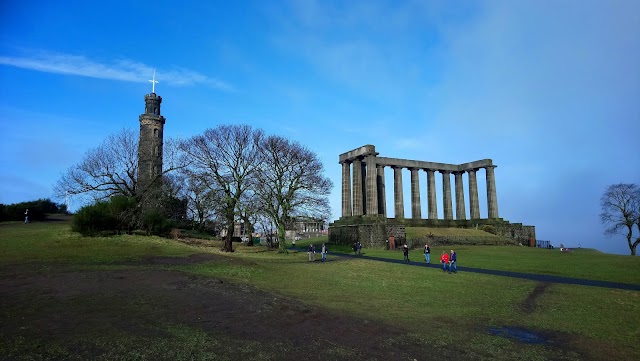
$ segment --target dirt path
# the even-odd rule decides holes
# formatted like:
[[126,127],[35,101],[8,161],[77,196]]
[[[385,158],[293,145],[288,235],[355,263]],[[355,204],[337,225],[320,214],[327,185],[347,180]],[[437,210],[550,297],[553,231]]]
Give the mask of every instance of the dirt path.
[[[204,354],[215,356],[211,359],[322,360],[405,360],[424,359],[422,347],[418,341],[401,341],[401,348],[387,341],[403,338],[405,331],[390,326],[348,316],[332,314],[249,286],[229,283],[221,280],[195,276],[173,271],[139,269],[109,271],[53,272],[38,275],[10,274],[0,279],[0,337],[15,344],[27,340],[36,340],[32,357],[57,359],[105,357],[104,345],[90,340],[110,335],[117,339],[125,335],[141,338],[152,344],[154,340],[169,337],[166,330],[167,325],[180,325],[203,332],[211,339],[231,344],[227,347],[213,346]],[[169,257],[153,257],[136,263],[152,264],[183,264],[203,262],[216,257],[211,255],[195,255],[187,258]],[[17,348],[4,355],[7,359],[18,359],[23,350]],[[240,358],[233,348],[244,350],[247,354]],[[51,349],[65,348],[59,358]],[[150,353],[146,357],[163,359],[163,355]],[[124,356],[117,354],[107,354],[106,358]],[[168,360],[180,356],[166,355]],[[191,350],[197,354],[204,350]]]

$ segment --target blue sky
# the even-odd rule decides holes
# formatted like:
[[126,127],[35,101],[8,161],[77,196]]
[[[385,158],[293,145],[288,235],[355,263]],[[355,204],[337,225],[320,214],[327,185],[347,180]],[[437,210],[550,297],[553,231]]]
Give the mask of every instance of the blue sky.
[[[12,203],[52,196],[52,187],[64,171],[81,160],[85,152],[123,128],[137,129],[153,69],[157,69],[156,93],[162,96],[166,137],[189,137],[221,124],[248,124],[303,143],[320,156],[335,187],[330,197],[335,220],[341,213],[339,154],[366,144],[374,144],[381,156],[457,164],[487,158],[494,160],[500,216],[507,220],[537,226],[537,238],[615,253],[629,253],[623,237],[605,238],[599,219],[599,198],[608,184],[640,182],[640,2],[634,0],[588,1],[181,1],[46,2],[26,0],[0,2],[0,203]],[[482,216],[486,216],[484,170],[478,174]],[[410,216],[408,172],[404,175],[406,216]],[[426,174],[421,172],[423,212],[426,216]],[[391,190],[392,171],[386,168],[387,190]],[[441,199],[441,176],[436,189]]]

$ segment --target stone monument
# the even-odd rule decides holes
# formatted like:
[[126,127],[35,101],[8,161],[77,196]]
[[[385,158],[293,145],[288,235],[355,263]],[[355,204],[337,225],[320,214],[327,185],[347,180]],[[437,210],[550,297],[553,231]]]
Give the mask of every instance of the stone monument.
[[155,85],[159,82],[155,80],[155,70],[152,81],[152,92],[145,95],[145,112],[139,116],[140,130],[138,152],[138,182],[136,190],[141,198],[146,194],[151,192],[155,188],[159,188],[161,181],[163,157],[163,133],[164,125],[166,120],[161,114],[160,110],[162,98],[155,93]]
[[[370,245],[380,245],[393,236],[397,245],[405,240],[404,230],[406,226],[421,227],[450,227],[471,228],[490,224],[497,228],[500,235],[517,240],[528,240],[535,237],[535,227],[512,224],[499,217],[494,165],[491,159],[484,159],[461,164],[451,164],[393,158],[379,157],[374,145],[365,145],[339,155],[339,163],[342,167],[342,217],[329,226],[329,243],[351,244],[358,241]],[[394,170],[394,218],[387,218],[385,172],[386,166]],[[483,168],[486,173],[487,217],[481,217],[479,203],[477,179],[477,172]],[[411,218],[405,218],[402,169],[410,170],[410,186]],[[420,179],[421,171],[427,174],[427,218],[422,218]],[[443,218],[438,219],[435,179],[437,172],[442,176],[442,196]],[[467,220],[463,178],[467,173],[470,214]],[[454,174],[455,216],[452,206],[451,178]]]

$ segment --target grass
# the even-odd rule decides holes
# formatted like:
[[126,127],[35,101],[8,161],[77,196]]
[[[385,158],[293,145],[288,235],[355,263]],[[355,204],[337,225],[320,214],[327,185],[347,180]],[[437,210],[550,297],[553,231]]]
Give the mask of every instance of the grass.
[[439,227],[406,227],[406,239],[414,239],[426,237],[430,235],[441,237],[467,237],[490,238],[502,238],[498,236],[479,229],[450,228],[449,228]]
[[[262,288],[300,299],[313,304],[349,314],[372,315],[384,322],[409,325],[418,330],[427,322],[432,323],[434,317],[449,315],[470,319],[483,318],[488,324],[519,323],[523,320],[520,306],[535,286],[537,282],[469,273],[461,273],[451,276],[435,269],[428,269],[356,259],[345,261],[335,261],[335,256],[329,258],[330,262],[310,264],[306,260],[306,254],[280,255],[269,253],[247,255],[253,262],[253,266],[236,266],[234,274],[229,273],[228,267],[217,267],[207,264],[178,267],[185,271],[216,277],[229,278],[235,281],[254,284]],[[628,315],[640,310],[640,305],[632,301],[639,296],[638,292],[565,285],[553,285],[550,292],[543,295],[548,314],[532,314],[536,325],[556,331],[581,333],[591,337],[612,337],[620,322],[626,323]],[[598,322],[585,316],[585,314],[599,314]],[[621,304],[623,297],[628,297],[630,301]],[[594,327],[585,328],[584,320]],[[410,305],[410,309],[404,308],[403,304]]]
[[[440,270],[359,259],[346,259],[330,254],[328,263],[308,263],[306,252],[279,253],[260,247],[237,246],[236,253],[224,254],[215,247],[196,247],[156,237],[124,236],[85,238],[69,231],[68,224],[33,223],[28,226],[17,224],[0,225],[0,265],[63,263],[86,269],[123,267],[121,262],[144,256],[184,256],[195,253],[210,252],[226,256],[227,262],[216,261],[186,266],[161,266],[165,268],[248,284],[334,312],[375,320],[407,329],[409,337],[424,343],[426,349],[451,345],[467,350],[472,359],[485,360],[532,360],[561,359],[572,360],[609,358],[624,359],[639,359],[640,292],[572,285],[552,284],[536,299],[532,311],[523,307],[538,284],[532,281],[462,272],[455,275],[443,274]],[[640,258],[605,254],[583,248],[569,253],[525,247],[466,246],[456,248],[460,266],[549,274],[639,284],[640,280]],[[223,335],[214,335],[180,325],[164,325],[171,333],[167,337],[151,341],[118,333],[93,340],[115,360],[134,344],[151,343],[138,359],[149,359],[169,353],[177,358],[192,354],[198,359],[233,359],[226,349],[216,351],[210,345],[221,344],[235,346],[268,360],[278,353],[262,344],[228,339]],[[510,339],[489,335],[488,327],[505,325],[521,327],[548,335],[557,343],[567,341],[567,346],[523,345]],[[0,346],[11,355],[47,342],[27,336],[17,339],[23,346],[10,345],[0,342]],[[365,255],[402,260],[402,253],[377,249],[364,249]],[[50,357],[74,359],[63,346],[48,343]],[[312,242],[318,247],[326,237],[297,241],[297,246],[303,249]],[[339,357],[349,351],[334,346],[329,352]],[[331,252],[351,252],[347,246],[330,246]],[[413,260],[422,260],[422,250],[411,250],[410,255]],[[432,263],[443,250],[451,248],[432,248]],[[389,347],[402,347],[402,340],[389,340]],[[278,347],[292,347],[286,343],[274,344]]]
[[[640,258],[603,253],[592,249],[574,249],[570,252],[562,252],[558,249],[546,249],[517,246],[432,246],[431,251],[431,263],[437,263],[442,252],[449,252],[454,248],[457,254],[459,266],[529,273],[533,273],[605,281],[640,284]],[[402,251],[398,250],[394,252],[381,249],[364,249],[363,253],[367,256],[399,260],[403,259]],[[315,244],[316,248],[324,242],[328,242],[328,236],[297,241],[297,247],[303,250],[311,243]],[[353,254],[351,247],[347,246],[329,245],[330,252]],[[410,259],[414,261],[424,261],[422,248],[410,250]]]
[[121,235],[106,237],[84,237],[75,232],[71,232],[67,223],[42,223],[34,222],[26,226],[22,224],[0,224],[0,246],[2,250],[0,254],[0,265],[45,261],[50,262],[79,263],[91,264],[119,262],[146,256],[164,256],[168,255],[185,256],[194,253],[194,248],[160,237]]

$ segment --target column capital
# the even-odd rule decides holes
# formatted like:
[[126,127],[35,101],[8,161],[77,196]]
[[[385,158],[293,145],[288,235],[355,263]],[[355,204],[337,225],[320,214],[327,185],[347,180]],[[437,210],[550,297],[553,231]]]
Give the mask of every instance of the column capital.
[[455,175],[462,175],[467,172],[465,171],[467,170],[463,170],[459,171],[452,171],[451,173]]
[[481,168],[489,169],[489,168],[493,169],[497,167],[496,165],[487,165],[489,166],[485,166]]
[[444,175],[447,175],[452,173],[452,171],[446,170],[439,170],[437,171]]

